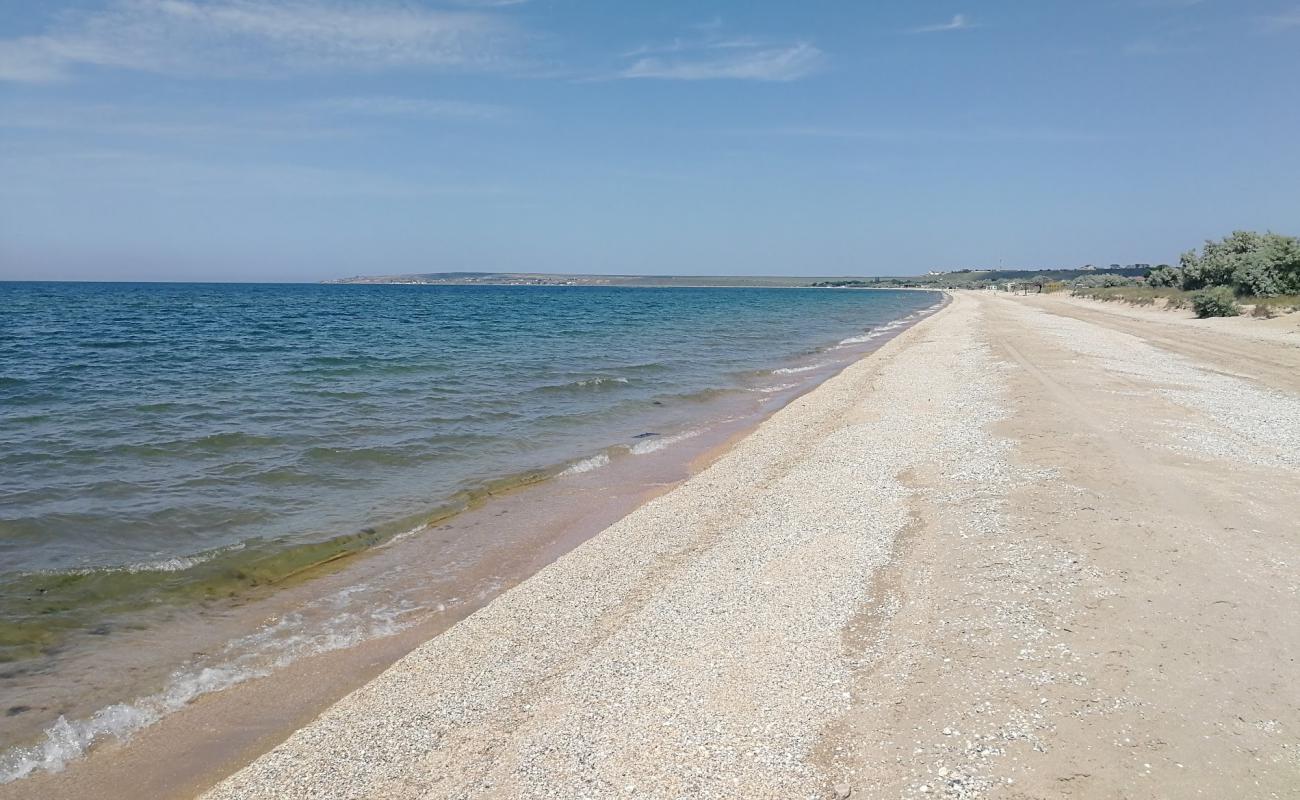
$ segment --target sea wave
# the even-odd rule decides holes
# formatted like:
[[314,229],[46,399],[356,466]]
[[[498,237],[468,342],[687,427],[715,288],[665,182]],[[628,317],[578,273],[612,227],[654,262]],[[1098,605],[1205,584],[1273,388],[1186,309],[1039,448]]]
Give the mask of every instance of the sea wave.
[[865,344],[880,338],[895,330],[909,324],[918,314],[910,314],[904,317],[889,322],[883,325],[872,328],[865,333],[846,338],[840,341],[833,349],[839,349],[857,344]]
[[538,387],[532,391],[548,394],[572,392],[580,390],[600,388],[614,388],[621,385],[626,385],[630,383],[630,379],[623,376],[593,376],[564,383],[549,384]]
[[830,366],[830,363],[820,362],[812,364],[796,367],[790,367],[775,369],[769,373],[773,375],[783,375],[804,373],[824,368]]
[[574,463],[558,474],[562,477],[583,474],[601,468],[609,464],[610,458],[608,454],[602,453],[591,457],[583,459]]
[[846,338],[840,341],[833,349],[838,349],[856,344],[863,344],[874,340],[883,335],[880,331],[874,330],[864,334]]
[[595,386],[612,383],[621,384],[625,384],[629,383],[629,379],[621,376],[613,377],[597,377],[576,381],[576,386]]
[[700,435],[703,431],[697,430],[689,430],[676,434],[645,439],[629,447],[629,452],[635,455],[643,455],[663,449],[672,445]]

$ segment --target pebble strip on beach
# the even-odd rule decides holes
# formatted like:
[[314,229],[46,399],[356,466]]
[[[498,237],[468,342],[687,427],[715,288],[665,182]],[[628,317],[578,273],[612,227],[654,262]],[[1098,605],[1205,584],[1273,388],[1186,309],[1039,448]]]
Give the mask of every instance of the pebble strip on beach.
[[974,308],[959,302],[779,412],[714,464],[673,491],[649,503],[446,633],[428,643],[207,795],[211,798],[366,797],[825,797],[828,785],[808,764],[821,730],[850,705],[851,672],[840,632],[869,596],[872,573],[889,559],[895,538],[909,522],[907,490],[897,477],[923,459],[976,464],[981,437],[935,436],[936,422],[949,431],[974,430],[997,411],[983,380],[988,356],[961,334]]
[[701,473],[639,509],[411,654],[204,796],[211,800],[322,798],[780,798],[1283,797],[1300,782],[1300,710],[1275,698],[1295,695],[1300,632],[1277,611],[1295,605],[1295,521],[1300,487],[1293,437],[1300,428],[1300,362],[1290,346],[1198,329],[1196,342],[1157,321],[1133,334],[1117,330],[1133,323],[1061,302],[958,293],[949,306],[777,413]]

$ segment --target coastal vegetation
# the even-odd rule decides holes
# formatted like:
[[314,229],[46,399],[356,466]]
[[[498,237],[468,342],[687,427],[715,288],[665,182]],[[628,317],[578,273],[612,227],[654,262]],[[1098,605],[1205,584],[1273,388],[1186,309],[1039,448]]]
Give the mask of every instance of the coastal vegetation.
[[1202,318],[1239,316],[1241,312],[1236,296],[1228,286],[1216,286],[1196,291],[1192,296],[1191,303],[1196,316]]
[[1068,285],[1074,295],[1093,299],[1126,302],[1137,305],[1161,304],[1167,308],[1192,308],[1199,318],[1241,315],[1243,304],[1251,306],[1252,317],[1271,317],[1282,311],[1300,310],[1300,239],[1269,232],[1237,231],[1220,240],[1206,242],[1200,253],[1190,250],[1181,255],[1178,266],[1158,265],[1140,280],[1121,275],[1101,274],[1075,280]]
[[1183,253],[1178,267],[1159,267],[1146,276],[1149,285],[1174,287],[1192,291],[1214,287],[1229,287],[1237,296],[1270,297],[1289,294],[1300,294],[1300,240],[1279,234],[1237,231],[1217,242],[1207,241],[1199,255],[1193,249]]

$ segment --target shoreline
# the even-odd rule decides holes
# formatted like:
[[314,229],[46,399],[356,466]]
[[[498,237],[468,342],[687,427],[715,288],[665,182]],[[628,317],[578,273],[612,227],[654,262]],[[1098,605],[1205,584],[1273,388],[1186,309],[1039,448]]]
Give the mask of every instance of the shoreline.
[[[876,351],[851,363],[842,371],[766,418],[756,428],[738,436],[732,446],[719,447],[706,467],[658,497],[637,507],[632,513],[532,576],[441,636],[426,642],[377,678],[342,700],[341,705],[353,698],[372,693],[376,684],[414,660],[422,660],[422,651],[432,647],[448,652],[459,651],[462,642],[440,644],[451,634],[465,631],[467,624],[476,623],[481,630],[500,628],[498,621],[486,619],[501,611],[506,604],[521,609],[531,603],[518,595],[542,593],[549,596],[556,579],[546,579],[576,559],[585,565],[616,563],[601,551],[610,549],[610,537],[619,536],[630,527],[638,525],[642,516],[649,514],[661,517],[663,512],[656,508],[678,493],[711,482],[710,477],[714,469],[724,462],[747,458],[742,452],[763,436],[776,419],[797,420],[803,415],[800,406],[816,403],[818,397],[830,390],[842,395],[842,389],[835,389],[848,371],[871,370],[870,365],[884,355],[896,352],[903,341],[909,341],[925,329],[925,325],[949,312],[952,302],[950,296],[939,310],[904,328]],[[592,586],[579,589],[586,602],[608,606],[610,599]],[[224,790],[234,793],[228,796],[244,796],[247,786]],[[291,742],[310,728],[302,728],[290,738]],[[488,647],[501,647],[506,645],[484,641]],[[238,774],[222,785],[227,787],[243,773]],[[567,621],[551,618],[552,622],[567,626]],[[429,674],[442,674],[442,669],[433,668]],[[752,475],[739,478],[744,483],[749,483]],[[272,786],[264,786],[259,791],[275,791]],[[576,589],[583,584],[564,582]],[[599,579],[584,569],[589,579]],[[274,755],[277,749],[253,764]],[[337,703],[324,716],[340,707]],[[842,396],[836,398],[836,404],[844,402]],[[325,717],[319,717],[312,725],[317,725]],[[226,796],[220,788],[215,796]]]
[[208,800],[333,796],[384,797],[824,797],[1287,796],[1299,777],[1300,711],[1275,702],[1299,689],[1291,666],[1300,651],[1300,629],[1276,625],[1276,609],[1294,600],[1295,497],[1300,497],[1300,386],[1295,349],[1214,331],[1192,342],[1175,331],[1129,325],[1010,298],[960,294],[946,309],[772,416],[708,468],[637,510],[400,661],[208,793]]
[[[901,334],[939,312],[951,301],[945,294],[934,306],[918,311],[853,353],[852,359],[790,391],[768,397],[773,401],[749,416],[720,425],[695,439],[636,460],[665,462],[648,468],[654,479],[628,483],[613,491],[604,485],[605,469],[579,474],[560,474],[491,495],[483,502],[431,527],[467,530],[493,524],[493,518],[513,512],[536,511],[536,503],[554,487],[556,479],[575,484],[567,494],[585,499],[594,491],[602,498],[599,506],[586,515],[550,521],[545,534],[524,546],[495,550],[501,561],[484,565],[465,583],[481,587],[475,596],[410,627],[336,650],[302,657],[266,676],[255,677],[220,691],[202,695],[133,735],[129,741],[103,740],[61,772],[40,771],[0,787],[0,798],[19,797],[32,790],[47,798],[83,796],[92,789],[99,798],[134,797],[147,788],[150,796],[188,798],[244,765],[305,724],[340,697],[361,686],[414,649],[432,639],[629,513],[686,481],[724,455],[779,410],[820,387],[844,369],[870,358]],[[349,557],[348,562],[371,560],[377,553],[368,551]],[[348,565],[331,577],[338,583],[352,574]]]
[[[1290,338],[1266,342],[1229,326],[1166,324],[1049,300],[958,292],[945,306],[707,455],[689,477],[648,495],[631,511],[395,661],[364,664],[366,681],[318,714],[300,708],[287,738],[265,752],[243,751],[245,766],[211,787],[120,783],[81,785],[82,793],[127,785],[142,794],[222,800],[329,796],[451,798],[472,796],[885,798],[1286,796],[1300,781],[1300,710],[1276,702],[1299,691],[1300,627],[1277,624],[1277,610],[1295,602],[1295,520],[1300,504],[1300,353]],[[340,677],[336,664],[302,672],[302,682]],[[198,746],[178,756],[199,763],[213,753]],[[4,789],[39,791],[52,782],[12,784]]]

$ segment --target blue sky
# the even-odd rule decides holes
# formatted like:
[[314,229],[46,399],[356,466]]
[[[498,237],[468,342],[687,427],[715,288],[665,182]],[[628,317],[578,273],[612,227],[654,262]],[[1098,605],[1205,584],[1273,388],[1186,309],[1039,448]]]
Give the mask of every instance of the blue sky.
[[441,2],[294,0],[108,0],[80,2],[25,1],[0,4],[0,278],[306,280],[358,274],[463,270],[710,274],[899,274],[942,268],[1165,261],[1203,239],[1245,227],[1300,234],[1300,0],[985,0],[953,3],[907,0],[614,3],[607,0],[448,0]]

